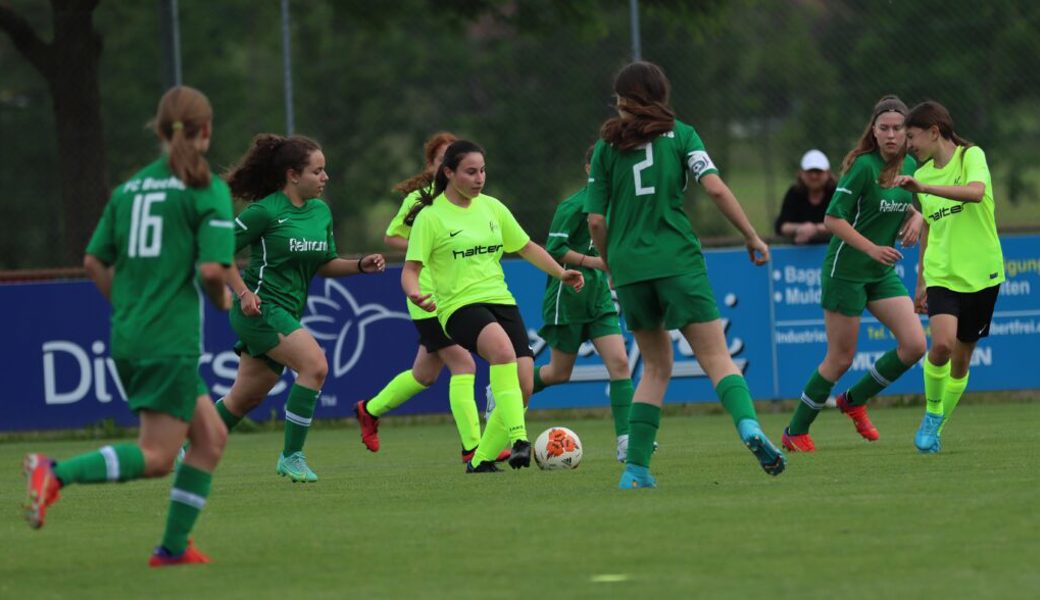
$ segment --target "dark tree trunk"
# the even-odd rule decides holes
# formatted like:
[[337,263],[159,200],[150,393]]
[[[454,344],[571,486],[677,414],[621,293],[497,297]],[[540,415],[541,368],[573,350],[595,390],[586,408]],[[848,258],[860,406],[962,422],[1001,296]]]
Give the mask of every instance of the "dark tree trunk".
[[99,67],[102,45],[101,35],[94,29],[92,16],[100,0],[51,0],[55,37],[50,43],[44,42],[22,17],[6,6],[0,5],[0,28],[8,33],[18,51],[37,69],[47,82],[52,96],[57,133],[61,186],[63,262],[69,265],[78,265],[109,193],[106,155],[101,114]]

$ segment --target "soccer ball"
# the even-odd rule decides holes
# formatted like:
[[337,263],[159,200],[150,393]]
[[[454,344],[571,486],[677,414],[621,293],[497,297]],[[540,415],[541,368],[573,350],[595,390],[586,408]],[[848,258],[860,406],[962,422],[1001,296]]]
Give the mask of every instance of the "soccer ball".
[[543,470],[557,470],[574,469],[578,467],[582,458],[582,446],[579,437],[570,429],[563,427],[553,427],[541,433],[535,442],[534,449],[536,463]]

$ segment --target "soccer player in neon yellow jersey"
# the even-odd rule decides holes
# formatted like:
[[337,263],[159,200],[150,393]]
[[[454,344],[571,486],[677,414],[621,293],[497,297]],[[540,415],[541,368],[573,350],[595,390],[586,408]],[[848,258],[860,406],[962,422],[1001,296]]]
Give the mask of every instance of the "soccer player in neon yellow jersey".
[[918,310],[929,315],[932,343],[924,364],[926,412],[914,441],[919,452],[935,453],[941,450],[940,435],[967,385],[971,355],[979,339],[987,336],[1000,285],[1005,279],[1003,256],[995,222],[995,207],[990,173],[983,150],[956,134],[949,111],[938,102],[928,101],[913,107],[906,120],[909,148],[921,165],[913,176],[898,177],[895,184],[918,195],[926,223],[921,240],[922,245],[915,300]]
[[328,367],[324,351],[300,322],[313,276],[337,277],[382,271],[386,262],[380,254],[369,255],[359,260],[338,258],[329,207],[321,198],[328,180],[325,157],[318,143],[304,136],[256,135],[249,150],[226,176],[233,197],[251,202],[235,220],[236,250],[251,248],[251,259],[242,276],[232,268],[231,285],[238,299],[231,308],[230,323],[239,339],[234,348],[241,358],[236,378],[229,393],[215,404],[228,430],[233,429],[246,414],[265,399],[287,366],[298,374],[286,400],[283,449],[276,462],[276,473],[296,482],[314,482],[319,479],[307,462],[303,450]]
[[[445,334],[435,314],[428,313],[413,303],[406,300],[409,313],[419,334],[419,348],[411,368],[398,374],[375,396],[368,400],[359,400],[355,406],[355,414],[359,421],[362,441],[368,450],[375,453],[381,448],[378,433],[379,417],[396,408],[433,384],[446,365],[451,373],[449,388],[449,405],[460,436],[462,461],[467,463],[472,459],[481,435],[478,411],[474,397],[475,364],[470,352],[458,345]],[[397,213],[388,226],[384,239],[388,246],[399,251],[407,251],[411,227],[405,224],[405,218],[420,197],[419,190],[431,187],[434,174],[442,161],[447,147],[458,138],[449,132],[438,132],[424,143],[425,168],[422,172],[394,186],[394,191],[406,194]],[[420,290],[424,295],[433,291],[431,271],[425,268],[420,274]],[[509,458],[510,450],[503,450],[497,459],[504,460]]]
[[679,329],[688,342],[735,424],[742,442],[752,451],[766,474],[778,475],[785,469],[785,458],[760,429],[747,382],[731,358],[708,277],[699,241],[683,208],[683,196],[690,174],[702,185],[721,212],[744,235],[750,260],[758,266],[768,263],[769,247],[761,240],[711,160],[695,128],[676,119],[669,102],[670,83],[661,68],[649,62],[634,62],[621,69],[614,81],[618,115],[604,122],[592,159],[586,203],[591,237],[615,283],[619,300],[644,358],[644,368],[631,405],[627,461],[618,486],[623,489],[654,487],[657,483],[648,469],[674,359],[669,329]]
[[[580,293],[567,288],[557,279],[549,277],[543,299],[543,325],[538,332],[551,349],[550,362],[534,368],[533,394],[549,386],[564,383],[570,380],[580,346],[590,340],[601,356],[609,376],[608,392],[614,425],[618,461],[624,463],[627,457],[629,434],[629,414],[634,391],[624,341],[621,332],[618,313],[611,296],[606,267],[591,241],[585,210],[587,186],[560,203],[553,217],[545,249],[564,267],[581,270],[586,284]],[[585,174],[589,173],[591,157],[595,147],[588,147],[584,161]]]
[[227,268],[233,257],[232,207],[227,185],[212,175],[203,155],[212,140],[212,108],[205,95],[182,85],[166,92],[159,104],[154,126],[166,154],[116,188],[89,243],[83,265],[101,292],[112,304],[111,351],[131,409],[141,418],[138,442],[114,444],[55,463],[42,454],[29,454],[25,462],[29,496],[26,517],[33,528],[43,527],[45,510],[58,499],[60,488],[75,483],[119,482],[164,476],[171,471],[177,452],[187,437],[192,446],[174,476],[165,532],[148,564],[155,567],[210,562],[190,541],[188,536],[209,496],[213,471],[222,455],[227,434],[199,375],[202,297],[196,282],[196,271],[208,298],[221,310],[228,310],[232,299],[226,286]]
[[[510,446],[509,465],[515,469],[530,466],[531,452],[523,412],[532,387],[533,358],[525,326],[514,299],[508,289],[500,263],[503,252],[515,252],[545,272],[580,290],[584,282],[581,272],[562,268],[544,249],[533,243],[503,203],[482,193],[485,182],[484,149],[472,142],[460,139],[449,146],[435,176],[433,190],[420,190],[420,200],[404,219],[412,229],[402,276],[402,289],[412,302],[429,312],[435,311],[446,334],[459,345],[482,356],[490,365],[490,381],[498,406],[489,420],[471,462],[467,463],[467,472],[496,472],[495,460],[504,447]],[[418,280],[426,268],[432,272],[433,293],[423,293]]]
[[916,243],[923,221],[912,205],[912,194],[890,186],[897,173],[911,173],[916,164],[906,153],[905,117],[908,111],[904,103],[896,96],[885,96],[873,107],[870,120],[856,145],[846,156],[843,164],[844,172],[827,210],[825,225],[834,234],[822,267],[822,304],[827,338],[827,354],[805,384],[801,399],[782,437],[783,448],[793,452],[812,452],[816,448],[808,431],[836,383],[851,367],[855,355],[862,314],[866,309],[892,332],[898,344],[879,358],[866,374],[836,399],[839,409],[851,418],[858,433],[867,441],[877,441],[879,433],[867,415],[867,402],[918,362],[926,349],[925,335],[909,294],[893,266],[903,255],[894,246],[899,238],[905,247]]

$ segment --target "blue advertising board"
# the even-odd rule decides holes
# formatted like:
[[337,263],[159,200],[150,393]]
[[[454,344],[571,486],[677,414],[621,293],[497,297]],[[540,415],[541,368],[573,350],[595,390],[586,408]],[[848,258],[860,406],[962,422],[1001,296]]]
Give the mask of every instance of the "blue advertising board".
[[[2,360],[8,375],[6,393],[0,397],[0,431],[34,430],[83,427],[109,418],[118,424],[134,424],[108,350],[108,305],[89,281],[0,284],[0,310],[11,318]],[[825,355],[826,341],[819,301],[823,247],[776,247],[769,266],[753,267],[744,250],[706,250],[709,274],[722,317],[731,355],[745,375],[755,399],[798,397],[807,377]],[[390,268],[386,273],[337,279],[314,279],[303,321],[325,350],[330,370],[316,410],[316,418],[349,417],[356,400],[371,397],[396,374],[411,367],[415,355],[417,334],[408,316],[400,288],[400,268]],[[971,390],[1040,388],[1040,369],[1021,369],[1021,358],[1033,349],[1040,333],[1040,236],[1006,236],[1002,238],[1007,276],[1000,294],[989,337],[980,342],[973,358]],[[533,408],[607,406],[607,371],[589,343],[580,349],[572,383],[548,388],[531,399]],[[206,306],[200,372],[216,399],[227,392],[234,380],[239,359],[231,349],[235,340],[226,315]],[[548,361],[549,349],[538,335],[545,276],[523,260],[504,261],[507,280],[526,321],[538,365]],[[686,341],[672,331],[676,364],[665,400],[672,402],[714,402],[714,391]],[[849,385],[895,342],[885,327],[865,313],[853,366],[838,387]],[[448,412],[446,374],[435,385],[398,409],[398,413]],[[280,416],[294,375],[287,371],[268,399],[251,416],[259,420]],[[922,382],[918,366],[888,389],[892,393],[921,393]],[[917,249],[908,249],[899,267],[909,290],[914,286]],[[638,380],[642,367],[638,348],[622,322],[633,377]],[[478,366],[477,397],[481,406],[488,371]]]

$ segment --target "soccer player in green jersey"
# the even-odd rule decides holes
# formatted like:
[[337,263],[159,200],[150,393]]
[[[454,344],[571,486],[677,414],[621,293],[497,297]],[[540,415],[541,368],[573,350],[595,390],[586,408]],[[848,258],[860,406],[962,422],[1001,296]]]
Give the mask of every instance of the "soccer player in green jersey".
[[[381,448],[378,434],[379,418],[435,383],[443,368],[447,366],[451,376],[449,387],[449,405],[460,436],[462,461],[467,463],[472,459],[480,438],[479,414],[474,397],[475,363],[470,353],[446,336],[435,314],[428,313],[410,301],[406,301],[410,315],[419,334],[419,348],[411,368],[398,374],[375,396],[368,400],[361,400],[355,406],[355,413],[360,424],[362,443],[373,453]],[[448,146],[458,138],[449,132],[439,132],[424,143],[425,168],[422,172],[396,185],[393,190],[405,194],[399,210],[388,226],[384,239],[388,246],[399,251],[407,251],[411,227],[405,224],[405,218],[418,200],[420,189],[428,188]],[[431,293],[433,288],[430,270],[423,270],[420,275],[420,291],[424,294]],[[505,450],[497,457],[501,460],[508,459],[509,451]]]
[[181,444],[188,438],[192,445],[173,480],[165,534],[148,562],[152,567],[210,562],[187,538],[210,493],[212,474],[222,454],[227,435],[197,369],[201,344],[202,291],[219,309],[227,311],[232,301],[225,275],[233,258],[232,207],[227,185],[213,176],[203,156],[212,138],[212,108],[207,98],[196,89],[180,86],[170,89],[161,99],[153,126],[164,147],[164,156],[138,172],[114,191],[88,246],[83,266],[102,294],[112,302],[111,352],[131,409],[141,418],[138,442],[113,444],[57,463],[42,454],[28,454],[24,466],[28,481],[27,519],[33,528],[43,527],[46,509],[59,498],[59,489],[73,483],[123,482],[143,478],[163,477],[170,472]]
[[995,223],[995,207],[990,174],[984,151],[956,134],[949,111],[937,102],[929,101],[915,106],[907,118],[907,135],[910,151],[921,164],[912,177],[905,175],[896,179],[895,184],[917,195],[927,222],[922,236],[915,299],[918,311],[928,313],[932,342],[924,367],[926,412],[914,443],[920,452],[933,453],[941,450],[940,435],[967,385],[971,357],[978,340],[987,336],[1000,287],[1005,278],[1002,251]]
[[649,62],[634,62],[621,69],[614,81],[618,115],[603,123],[592,159],[585,209],[593,242],[612,278],[628,325],[636,339],[644,361],[643,373],[631,403],[627,464],[618,485],[622,489],[653,487],[657,484],[648,470],[666,389],[674,365],[670,329],[680,329],[737,427],[740,438],[752,451],[767,474],[779,475],[785,467],[785,458],[760,429],[747,382],[731,358],[708,277],[700,243],[682,206],[689,175],[701,184],[723,215],[744,235],[750,260],[760,266],[769,260],[768,246],[761,240],[718,171],[693,127],[676,119],[669,102],[670,83],[661,68]]
[[299,323],[313,276],[335,277],[383,271],[386,260],[376,253],[357,260],[337,257],[331,214],[321,197],[329,178],[324,154],[317,142],[302,136],[285,137],[265,133],[255,137],[250,149],[226,175],[233,196],[251,203],[235,220],[235,249],[251,248],[251,261],[241,276],[232,268],[230,281],[238,300],[231,308],[230,322],[239,339],[234,348],[241,358],[236,378],[229,393],[215,404],[228,430],[233,429],[247,413],[261,403],[280,378],[286,366],[298,373],[285,405],[284,446],[276,464],[276,472],[294,481],[313,482],[318,479],[302,452],[319,394],[328,372],[326,356],[314,337]]
[[837,397],[838,408],[851,418],[858,433],[868,441],[877,441],[879,434],[867,415],[866,402],[911,368],[923,355],[926,345],[924,333],[910,297],[893,266],[903,257],[894,246],[899,238],[905,247],[916,243],[923,219],[912,207],[912,195],[891,185],[896,175],[913,171],[915,164],[912,158],[906,156],[905,104],[895,96],[885,96],[875,105],[870,119],[856,146],[847,154],[843,162],[844,173],[828,206],[825,224],[833,234],[822,268],[822,303],[827,339],[827,354],[805,386],[799,403],[783,435],[783,446],[790,451],[811,452],[816,448],[808,430],[828,398],[834,385],[851,366],[855,356],[862,312],[867,309],[894,334],[898,345],[881,356],[865,375],[847,391]]
[[[612,298],[605,265],[591,241],[585,211],[586,187],[561,202],[553,217],[546,245],[546,251],[564,267],[578,270],[584,275],[585,285],[580,293],[567,288],[556,278],[548,277],[542,308],[543,325],[538,332],[550,349],[550,363],[534,367],[532,393],[537,393],[546,387],[567,382],[571,379],[579,349],[584,342],[591,341],[606,366],[609,378],[608,391],[615,432],[618,462],[624,463],[627,457],[629,434],[629,413],[634,391],[624,341],[621,332],[618,314]],[[594,146],[590,146],[585,154],[584,169],[588,176]],[[488,394],[488,402],[492,404],[493,394]]]
[[[428,312],[435,311],[445,333],[460,346],[478,354],[490,363],[490,381],[498,406],[489,420],[471,461],[467,463],[467,472],[496,472],[495,460],[504,447],[510,446],[509,465],[515,469],[530,466],[531,453],[523,411],[532,388],[533,357],[523,319],[507,286],[500,262],[503,252],[515,252],[545,272],[580,290],[584,282],[581,272],[561,267],[546,251],[532,241],[504,204],[482,192],[486,180],[484,150],[472,142],[460,139],[449,146],[435,177],[432,190],[420,189],[420,201],[410,210],[403,223],[412,226],[401,285],[409,300]],[[421,272],[430,269],[433,283],[433,293],[423,293],[420,283]]]

